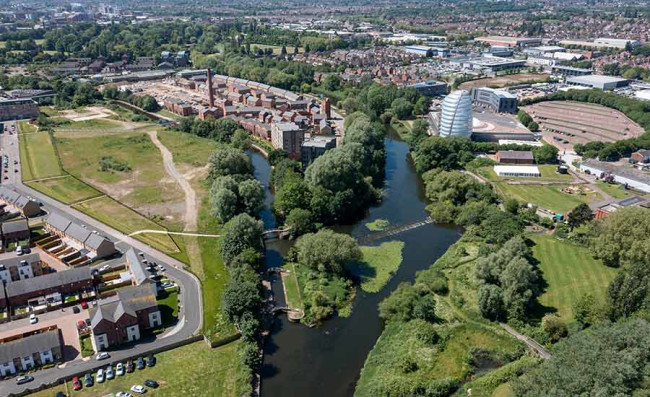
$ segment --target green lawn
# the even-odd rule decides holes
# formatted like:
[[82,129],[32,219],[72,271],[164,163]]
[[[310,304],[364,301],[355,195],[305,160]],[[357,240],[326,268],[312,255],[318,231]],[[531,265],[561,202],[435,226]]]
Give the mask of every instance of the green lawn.
[[547,164],[540,165],[536,165],[540,171],[541,177],[536,178],[512,177],[498,177],[494,171],[493,166],[483,167],[478,169],[478,173],[489,180],[494,181],[501,181],[506,179],[515,180],[549,181],[569,181],[573,180],[573,176],[569,174],[560,174],[556,172],[557,165]]
[[607,194],[611,196],[616,199],[624,199],[632,196],[632,193],[623,189],[622,186],[623,185],[606,183],[601,181],[597,181],[597,186]]
[[177,320],[178,316],[178,291],[172,292],[162,292],[158,298],[158,305],[161,311],[163,326],[168,326],[172,324]]
[[290,263],[286,266],[291,273],[282,273],[282,280],[286,298],[288,306],[292,308],[304,310],[304,306],[302,300],[296,274],[295,273],[295,264]]
[[545,306],[557,309],[559,315],[566,321],[571,321],[573,317],[572,304],[585,293],[590,293],[598,300],[604,303],[608,284],[616,275],[616,270],[605,266],[598,260],[593,259],[589,249],[577,246],[567,242],[561,241],[546,235],[530,235],[529,237],[535,244],[533,251],[534,256],[539,262],[539,267],[548,286],[544,294],[539,297],[539,302]]
[[122,124],[114,121],[108,118],[97,118],[93,119],[78,121],[72,121],[58,128],[59,131],[74,130],[89,130],[94,132],[98,132],[114,130],[118,130],[122,129]]
[[[166,229],[129,208],[106,196],[73,205],[72,207],[110,226],[127,235],[139,230],[161,230],[165,231]],[[179,248],[168,234],[141,234],[133,237],[149,245],[166,253],[171,254],[179,252]]]
[[561,189],[567,185],[510,185],[504,182],[495,182],[497,188],[504,199],[514,198],[523,203],[532,203],[549,210],[561,213],[567,213],[581,203],[586,203],[597,202],[603,198],[596,192],[584,195],[563,193]]
[[62,173],[49,133],[36,133],[32,134],[19,134],[20,154],[20,159],[22,167],[23,180],[28,181],[28,180],[44,178],[61,175]]
[[83,358],[84,357],[88,357],[93,355],[95,351],[94,350],[92,344],[91,337],[90,339],[90,334],[88,334],[84,336],[79,338],[82,351],[81,353]]
[[355,278],[359,279],[361,287],[364,291],[371,293],[379,292],[397,270],[401,264],[402,260],[402,251],[404,247],[404,242],[398,241],[385,242],[378,246],[364,246],[360,247],[363,254],[363,260],[350,266],[350,271]]
[[34,397],[52,397],[59,391],[63,391],[67,396],[94,397],[104,396],[108,393],[128,392],[131,386],[135,384],[143,385],[145,380],[150,379],[156,380],[161,386],[157,389],[148,388],[147,395],[162,397],[191,396],[228,396],[237,397],[241,396],[242,391],[247,389],[246,380],[240,375],[242,370],[238,354],[239,341],[212,350],[203,342],[198,342],[175,349],[157,354],[156,366],[124,375],[89,388],[85,388],[77,392],[73,391],[70,383],[52,388],[33,394]]
[[185,117],[176,114],[165,109],[162,109],[157,112],[156,113],[160,115],[174,120],[178,120],[179,121],[183,119]]
[[103,195],[103,193],[72,176],[67,175],[60,178],[49,179],[45,180],[29,182],[25,183],[29,186],[53,198],[66,204],[71,204],[80,201]]

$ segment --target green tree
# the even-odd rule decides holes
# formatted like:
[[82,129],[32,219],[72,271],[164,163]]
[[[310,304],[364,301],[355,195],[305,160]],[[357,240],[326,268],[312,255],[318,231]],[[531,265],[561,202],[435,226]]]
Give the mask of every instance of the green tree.
[[403,120],[413,115],[413,105],[404,98],[398,98],[393,101],[391,105],[391,109],[394,115],[399,119]]
[[329,229],[324,229],[316,233],[306,234],[299,238],[295,246],[297,253],[298,262],[315,270],[341,275],[344,274],[347,264],[361,259],[361,252],[354,238],[346,234],[336,233]]
[[572,229],[590,221],[594,218],[594,214],[588,205],[584,203],[577,206],[567,214],[568,218],[568,224]]
[[312,213],[308,210],[300,208],[294,208],[289,214],[286,219],[286,223],[291,229],[291,235],[294,237],[313,232],[315,230],[315,226],[313,221],[313,217]]
[[258,252],[263,252],[262,232],[264,231],[262,222],[253,218],[247,214],[239,214],[226,223],[222,239],[222,254],[226,263],[229,263],[236,257],[247,249],[252,249]]
[[595,257],[601,259],[608,266],[617,267],[623,264],[637,262],[650,263],[650,213],[642,208],[625,208],[617,211],[602,220],[597,221],[591,229],[590,233],[592,237],[590,245]]
[[495,285],[482,285],[478,292],[478,302],[481,315],[486,318],[492,320],[501,320],[504,316],[504,306],[501,288]]
[[564,321],[558,316],[554,314],[550,314],[543,317],[541,325],[542,329],[553,343],[558,341],[567,335],[567,327]]
[[254,179],[250,179],[242,182],[238,185],[239,203],[241,210],[251,215],[257,214],[264,206],[265,192],[260,182]]
[[253,170],[250,158],[245,153],[240,150],[232,148],[220,148],[211,153],[208,164],[209,166],[209,172],[208,177],[212,180],[220,176],[230,175],[241,178],[246,179],[252,175]]

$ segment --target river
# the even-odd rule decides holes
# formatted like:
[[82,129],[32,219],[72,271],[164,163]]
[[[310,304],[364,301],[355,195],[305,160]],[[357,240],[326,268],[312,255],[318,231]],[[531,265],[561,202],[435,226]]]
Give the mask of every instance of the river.
[[[300,324],[290,323],[284,315],[278,317],[265,347],[265,355],[262,370],[262,395],[266,397],[287,396],[351,396],[354,392],[355,385],[366,358],[382,331],[382,323],[378,315],[378,303],[395,289],[401,281],[413,281],[416,271],[427,268],[461,236],[459,228],[428,224],[372,243],[377,245],[384,241],[399,240],[404,242],[403,261],[397,273],[379,293],[370,294],[358,289],[352,313],[348,318],[336,317],[327,321],[321,327],[310,328]],[[365,223],[378,219],[386,219],[393,225],[418,221],[426,217],[424,187],[409,159],[408,146],[392,132],[386,139],[386,177],[383,199],[380,205],[371,208],[363,219],[353,225],[340,227],[336,230],[359,237],[368,233]],[[250,152],[255,170],[255,177],[267,187],[267,208],[260,214],[266,228],[275,227],[275,219],[269,207],[273,197],[268,189],[270,170],[268,162],[259,154]],[[276,241],[267,246],[267,266],[279,266],[292,243],[288,241]],[[274,279],[272,284],[275,297],[279,304],[284,305],[282,286],[278,279]]]

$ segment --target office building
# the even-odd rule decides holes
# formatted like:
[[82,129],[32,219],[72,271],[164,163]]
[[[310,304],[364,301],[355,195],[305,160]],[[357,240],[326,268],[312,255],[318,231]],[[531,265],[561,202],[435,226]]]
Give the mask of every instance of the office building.
[[484,87],[479,88],[472,88],[471,93],[472,101],[479,106],[486,107],[498,113],[516,113],[517,109],[518,101],[516,96],[506,91]]
[[438,133],[442,137],[453,137],[457,136],[466,137],[470,137],[472,132],[472,107],[470,95],[466,90],[459,90],[450,94],[443,100],[441,112],[438,119],[437,126]]
[[37,102],[30,98],[18,99],[12,99],[0,98],[0,121],[14,120],[29,119],[33,119],[37,117],[39,113],[39,110]]
[[407,87],[413,88],[417,91],[422,95],[431,97],[443,95],[447,94],[448,89],[448,85],[446,83],[432,80],[424,82],[420,82]]
[[566,84],[574,86],[579,86],[604,90],[608,91],[611,90],[629,85],[629,80],[622,78],[612,76],[598,75],[588,75],[586,76],[582,76],[568,77],[566,80]]

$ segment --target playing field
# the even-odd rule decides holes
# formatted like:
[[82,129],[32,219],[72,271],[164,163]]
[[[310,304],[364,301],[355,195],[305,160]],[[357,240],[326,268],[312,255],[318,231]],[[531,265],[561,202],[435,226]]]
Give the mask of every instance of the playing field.
[[104,194],[74,177],[69,175],[67,175],[62,177],[30,182],[25,183],[29,186],[53,198],[66,204],[70,204],[102,195]]
[[[81,203],[73,205],[74,208],[106,224],[123,233],[128,234],[141,230],[157,230],[166,231],[166,229],[109,197],[105,196],[96,199],[85,201]],[[140,234],[133,237],[166,253],[171,254],[179,252],[179,248],[169,235],[165,234]]]
[[535,243],[533,250],[534,257],[539,261],[539,267],[548,286],[543,295],[539,297],[539,302],[543,305],[557,309],[559,315],[566,321],[573,321],[572,304],[584,294],[588,292],[601,302],[605,301],[606,291],[608,284],[615,276],[617,270],[605,266],[599,261],[594,259],[588,249],[558,240],[550,236],[542,235],[532,235],[528,237]]
[[66,396],[95,397],[114,395],[108,393],[128,392],[131,386],[137,384],[143,385],[145,380],[150,379],[157,381],[160,385],[156,390],[148,388],[148,395],[173,397],[182,395],[191,396],[240,396],[242,391],[246,386],[244,377],[240,376],[240,361],[237,354],[240,342],[234,342],[218,348],[211,349],[202,342],[197,342],[192,344],[157,354],[157,361],[155,367],[150,367],[100,383],[96,383],[91,388],[84,388],[80,391],[73,391],[70,383],[52,388],[33,394],[34,397],[48,397],[53,396],[59,391],[64,392]]
[[44,133],[22,134],[19,135],[20,152],[23,180],[25,181],[50,177],[57,176],[62,174],[49,133]]
[[567,185],[511,185],[504,182],[497,182],[495,184],[501,196],[505,199],[514,198],[523,203],[532,203],[549,210],[559,213],[567,213],[581,203],[587,203],[596,202],[602,199],[601,195],[595,192],[587,194],[567,194],[560,190]]

